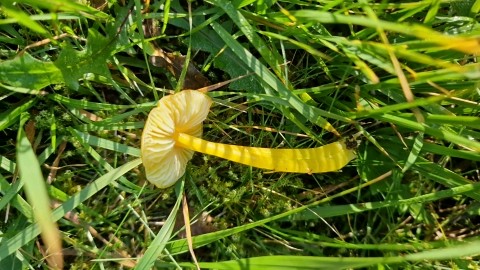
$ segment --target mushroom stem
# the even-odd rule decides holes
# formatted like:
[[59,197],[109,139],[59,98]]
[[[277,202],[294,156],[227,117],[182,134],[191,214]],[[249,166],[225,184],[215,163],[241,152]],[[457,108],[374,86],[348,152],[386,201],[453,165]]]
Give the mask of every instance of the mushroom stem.
[[355,154],[353,150],[347,148],[343,140],[328,144],[317,148],[297,149],[277,149],[241,146],[210,142],[184,133],[177,133],[175,136],[176,147],[180,147],[215,156],[254,167],[280,172],[305,173],[319,173],[335,171],[339,170],[355,158]]

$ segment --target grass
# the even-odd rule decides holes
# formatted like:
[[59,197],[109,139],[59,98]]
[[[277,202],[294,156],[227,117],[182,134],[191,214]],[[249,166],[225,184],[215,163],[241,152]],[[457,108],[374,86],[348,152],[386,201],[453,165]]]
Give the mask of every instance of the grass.
[[[478,165],[480,160],[479,71],[480,1],[431,0],[402,2],[384,1],[194,1],[190,2],[164,1],[6,1],[0,8],[0,209],[1,219],[0,262],[7,269],[60,268],[74,269],[153,268],[197,268],[188,246],[190,241],[199,267],[218,269],[398,269],[477,269],[480,264],[480,191]],[[140,158],[140,137],[148,112],[162,96],[187,88],[197,89],[232,79],[231,83],[208,93],[215,101],[205,125],[203,138],[214,142],[277,148],[305,148],[318,146],[354,135],[359,142],[356,159],[339,172],[312,175],[272,173],[196,153],[183,178],[173,187],[161,191],[146,181]],[[189,213],[193,237],[185,237],[184,218],[180,208]]]

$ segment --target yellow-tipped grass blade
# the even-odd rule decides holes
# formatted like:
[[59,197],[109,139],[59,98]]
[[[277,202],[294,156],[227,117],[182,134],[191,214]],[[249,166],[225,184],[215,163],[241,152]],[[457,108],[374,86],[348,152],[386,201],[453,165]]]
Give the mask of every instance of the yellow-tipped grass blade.
[[344,141],[339,141],[315,148],[297,149],[279,149],[252,147],[241,146],[217,143],[208,141],[183,133],[178,133],[176,139],[176,146],[215,156],[254,167],[270,170],[277,172],[306,173],[320,173],[338,171],[355,158],[354,150],[348,149]]

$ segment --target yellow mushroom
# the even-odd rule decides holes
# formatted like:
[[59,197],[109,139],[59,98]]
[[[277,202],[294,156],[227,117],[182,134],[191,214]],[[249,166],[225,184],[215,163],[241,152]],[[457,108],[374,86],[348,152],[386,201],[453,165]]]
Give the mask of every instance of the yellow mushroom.
[[277,149],[241,146],[217,143],[206,141],[200,138],[202,134],[202,124],[208,114],[212,101],[206,94],[195,90],[185,90],[178,93],[164,97],[159,101],[158,106],[151,111],[146,122],[142,136],[141,151],[147,179],[158,187],[163,188],[171,186],[184,174],[187,162],[192,158],[194,151],[219,157],[243,164],[259,168],[280,172],[307,173],[316,173],[337,171],[355,158],[354,150],[348,148],[342,140],[321,147],[304,149]]

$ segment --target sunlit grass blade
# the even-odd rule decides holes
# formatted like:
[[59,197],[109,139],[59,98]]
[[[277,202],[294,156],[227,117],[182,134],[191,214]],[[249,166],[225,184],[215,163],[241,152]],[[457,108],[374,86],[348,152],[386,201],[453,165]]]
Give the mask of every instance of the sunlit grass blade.
[[[425,115],[425,123],[432,126],[437,125],[457,127],[463,126],[476,129],[480,129],[480,117],[474,116],[466,116],[446,115],[430,114]],[[405,119],[414,120],[414,118],[411,113],[401,113],[396,116],[407,118]]]
[[3,156],[0,156],[0,168],[1,168],[13,174],[14,173],[16,168],[16,164],[14,162]]
[[48,32],[42,25],[35,21],[30,18],[30,16],[21,10],[16,8],[12,5],[10,5],[7,0],[7,5],[3,5],[2,10],[5,15],[13,18],[18,22],[24,26],[40,34],[47,36]]
[[[37,6],[51,10],[60,11],[66,11],[81,12],[85,17],[85,15],[93,19],[107,19],[112,17],[92,7],[85,4],[79,3],[74,1],[52,0],[39,2],[34,0],[21,0],[20,2],[24,4],[28,4],[35,7]],[[95,17],[88,16],[89,15],[94,15]]]
[[[480,241],[473,241],[465,243],[458,243],[454,246],[450,247],[435,249],[399,256],[373,257],[349,257],[345,258],[327,257],[299,256],[273,256],[257,257],[227,261],[206,263],[199,263],[200,267],[210,269],[224,269],[239,270],[247,268],[250,269],[308,269],[347,269],[386,264],[393,265],[408,261],[415,262],[425,260],[439,260],[454,259],[469,256],[474,256],[480,254]],[[179,265],[193,267],[193,263],[181,263]]]
[[358,25],[375,28],[380,24],[384,30],[410,35],[431,42],[437,43],[441,49],[452,49],[461,51],[467,53],[475,54],[480,52],[480,48],[477,38],[467,38],[455,36],[448,36],[432,30],[424,26],[416,24],[407,24],[384,21],[377,21],[366,17],[354,15],[346,15],[314,10],[302,9],[304,10],[290,11],[293,16],[300,20],[317,21],[323,23],[337,23]]
[[[346,258],[324,257],[302,256],[267,256],[263,257],[257,257],[234,260],[208,263],[199,263],[200,267],[208,269],[242,270],[243,269],[260,270],[293,269],[304,270],[313,269],[325,270],[348,269],[365,267],[372,265],[401,263],[400,262],[405,261],[405,259],[401,257],[378,257],[360,258],[350,257]],[[180,265],[188,267],[193,267],[193,264],[189,263],[180,263]]]
[[24,184],[24,188],[29,202],[35,210],[34,212],[35,220],[39,227],[46,250],[47,260],[53,269],[63,269],[63,261],[62,242],[60,232],[54,220],[51,219],[51,206],[50,199],[47,192],[44,179],[37,159],[31,145],[23,128],[26,118],[21,124],[18,135],[17,142],[17,162],[21,180]]
[[437,260],[456,259],[469,256],[478,256],[480,253],[480,240],[473,241],[464,243],[458,243],[450,247],[428,250],[416,253],[405,255],[406,259],[411,261],[430,260]]

